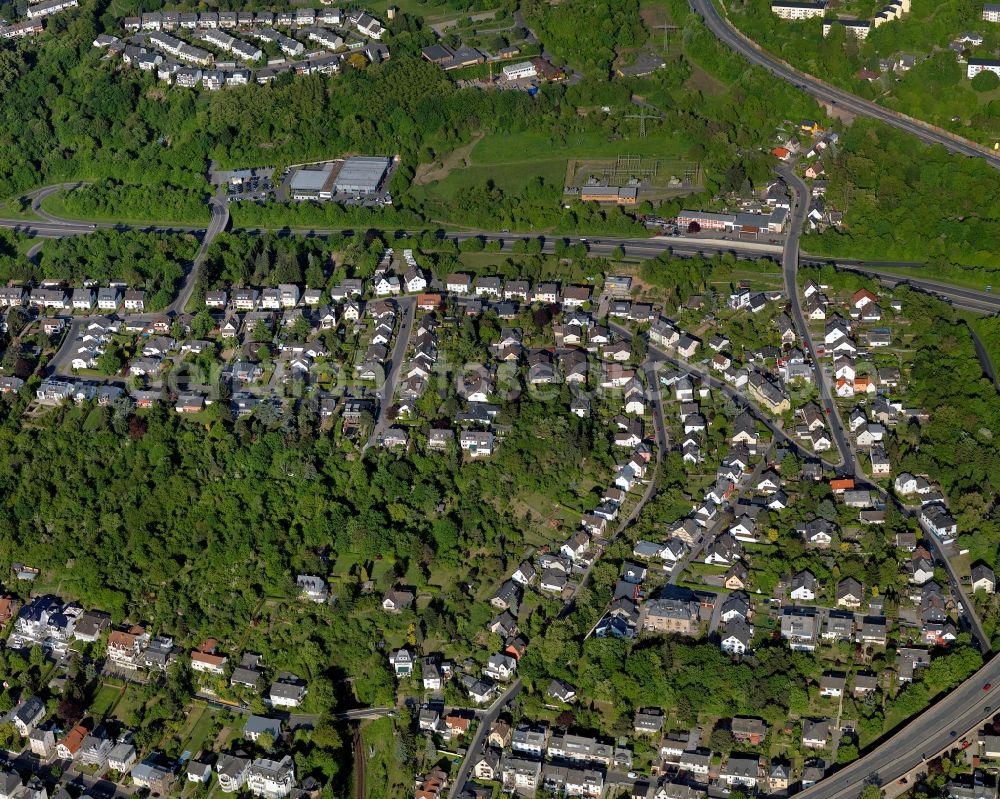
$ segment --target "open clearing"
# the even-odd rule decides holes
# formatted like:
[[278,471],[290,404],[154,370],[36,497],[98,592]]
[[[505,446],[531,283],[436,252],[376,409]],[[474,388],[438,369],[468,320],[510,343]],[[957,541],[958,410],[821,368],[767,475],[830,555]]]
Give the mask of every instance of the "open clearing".
[[417,167],[413,183],[417,185],[425,185],[432,182],[446,179],[453,169],[472,166],[470,157],[473,149],[484,136],[480,131],[473,135],[472,141],[465,145],[454,150],[439,161],[435,161],[429,164],[422,164]]
[[674,165],[681,162],[687,150],[687,143],[679,139],[660,136],[634,137],[618,141],[609,141],[607,135],[599,131],[581,133],[573,133],[557,140],[541,132],[528,132],[480,137],[471,147],[467,145],[454,151],[439,161],[419,166],[414,184],[430,199],[449,201],[462,189],[491,182],[506,193],[518,193],[536,178],[561,191],[566,177],[567,165],[570,159],[614,159],[621,155],[635,155],[645,158],[655,158],[666,164]]

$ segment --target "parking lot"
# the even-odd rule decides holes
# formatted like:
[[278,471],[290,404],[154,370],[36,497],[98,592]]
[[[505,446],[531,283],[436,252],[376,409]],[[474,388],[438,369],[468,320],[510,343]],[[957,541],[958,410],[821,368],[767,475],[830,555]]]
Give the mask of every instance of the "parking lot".
[[262,202],[273,198],[275,188],[274,183],[274,167],[263,167],[229,171],[216,171],[211,175],[216,186],[224,187],[227,202],[250,201]]

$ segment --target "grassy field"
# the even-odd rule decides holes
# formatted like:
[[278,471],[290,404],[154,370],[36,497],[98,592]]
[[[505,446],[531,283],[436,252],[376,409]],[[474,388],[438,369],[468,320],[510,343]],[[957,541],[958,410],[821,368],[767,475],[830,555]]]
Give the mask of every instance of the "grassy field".
[[366,754],[365,789],[365,799],[384,799],[384,797],[403,796],[408,790],[412,792],[409,776],[398,759],[395,733],[392,720],[387,718],[372,721],[363,727],[362,734]]
[[216,712],[206,707],[196,708],[192,712],[192,717],[198,714],[195,722],[185,743],[184,748],[192,753],[192,756],[196,756],[198,752],[211,747],[211,741],[206,741],[212,729]]
[[139,689],[135,686],[130,684],[127,688],[125,693],[114,709],[114,717],[124,722],[128,723],[132,713],[140,704]]
[[685,154],[687,147],[684,142],[659,136],[639,137],[623,141],[609,141],[603,132],[574,133],[567,135],[563,141],[553,141],[550,135],[543,132],[530,131],[511,135],[486,136],[472,151],[472,161],[478,165],[542,161],[559,157],[563,159],[574,157],[611,158],[624,154],[633,154],[646,157],[679,158]]
[[393,6],[410,15],[423,17],[428,24],[433,24],[442,20],[468,16],[470,12],[459,12],[442,4],[424,3],[419,0],[376,0],[367,6],[375,16],[387,22],[387,8]]
[[[547,133],[530,131],[511,135],[493,135],[485,137],[474,146],[465,158],[451,161],[455,168],[434,170],[438,180],[419,188],[430,197],[449,200],[461,189],[491,181],[506,192],[518,192],[536,177],[542,177],[548,185],[560,187],[564,182],[568,160],[574,158],[605,159],[627,154],[667,160],[674,163],[682,159],[687,148],[684,142],[659,136],[612,142],[601,132],[569,134],[563,141],[553,141]],[[450,163],[446,153],[441,160]],[[467,161],[470,166],[460,166]]]
[[506,193],[519,193],[536,177],[541,177],[548,185],[561,186],[567,163],[564,159],[547,159],[545,160],[509,162],[501,165],[482,166],[478,164],[450,172],[447,177],[420,188],[427,194],[436,198],[450,200],[462,189],[485,184],[488,180],[492,182]]

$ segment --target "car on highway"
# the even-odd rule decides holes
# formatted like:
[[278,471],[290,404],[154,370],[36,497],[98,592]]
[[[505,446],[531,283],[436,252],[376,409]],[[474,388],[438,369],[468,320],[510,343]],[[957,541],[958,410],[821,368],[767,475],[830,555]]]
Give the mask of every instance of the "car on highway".
[[983,685],[983,691],[988,691],[992,689],[992,685],[991,683],[987,683]]
[[984,709],[984,713],[988,713],[992,712],[992,706],[985,706]]

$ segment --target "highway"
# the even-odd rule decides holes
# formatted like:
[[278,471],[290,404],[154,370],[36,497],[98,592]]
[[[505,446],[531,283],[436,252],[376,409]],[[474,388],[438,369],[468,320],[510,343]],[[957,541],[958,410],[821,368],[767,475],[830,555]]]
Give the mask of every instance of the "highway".
[[1000,313],[1000,296],[987,292],[963,288],[932,279],[903,275],[860,262],[846,261],[837,263],[838,268],[853,271],[877,278],[882,283],[889,286],[905,283],[916,289],[935,295],[951,303],[956,307],[988,314]]
[[[626,258],[641,259],[657,258],[667,252],[680,257],[729,253],[741,259],[771,258],[777,260],[783,253],[785,247],[755,241],[733,240],[694,236],[631,238],[543,237],[542,252],[553,253],[556,240],[565,239],[572,245],[585,243],[591,256],[610,257],[617,247],[621,247]],[[912,262],[870,261],[813,256],[800,252],[800,263],[815,265],[835,264],[839,268],[867,274],[890,286],[904,282],[915,288],[935,295],[959,308],[989,314],[1000,312],[1000,295],[958,287],[939,281],[887,271],[884,267],[917,268],[923,266]],[[0,219],[0,226],[31,236],[53,238],[88,234],[100,229],[136,229],[146,231],[203,233],[206,228],[177,225],[145,225],[135,226],[112,223],[90,223],[67,220],[60,221],[13,219]],[[444,235],[458,242],[476,236],[501,242],[503,252],[511,252],[516,241],[541,238],[536,234],[478,233],[447,231]],[[209,233],[213,236],[224,229],[228,219],[228,208],[213,203]],[[287,230],[277,231],[287,235],[323,236],[354,232],[349,230],[329,229]],[[175,302],[172,308],[179,311],[189,298],[189,293],[183,304]],[[262,232],[248,229],[247,233]],[[189,286],[193,292],[194,281]]]
[[[870,780],[885,785],[892,782],[951,745],[958,745],[958,738],[967,731],[992,718],[1000,708],[1000,657],[986,665],[975,675],[897,732],[871,752],[811,787],[796,794],[796,799],[857,799],[863,786]],[[982,689],[987,684],[992,686],[987,692]]]
[[748,61],[765,69],[777,77],[790,83],[824,103],[835,106],[856,115],[875,119],[911,134],[928,144],[938,144],[955,153],[983,159],[992,167],[1000,169],[1000,156],[983,146],[911,117],[887,109],[822,81],[815,77],[800,71],[766,51],[739,31],[719,13],[711,0],[689,0],[692,11],[701,17],[710,31],[726,46],[744,56]]

